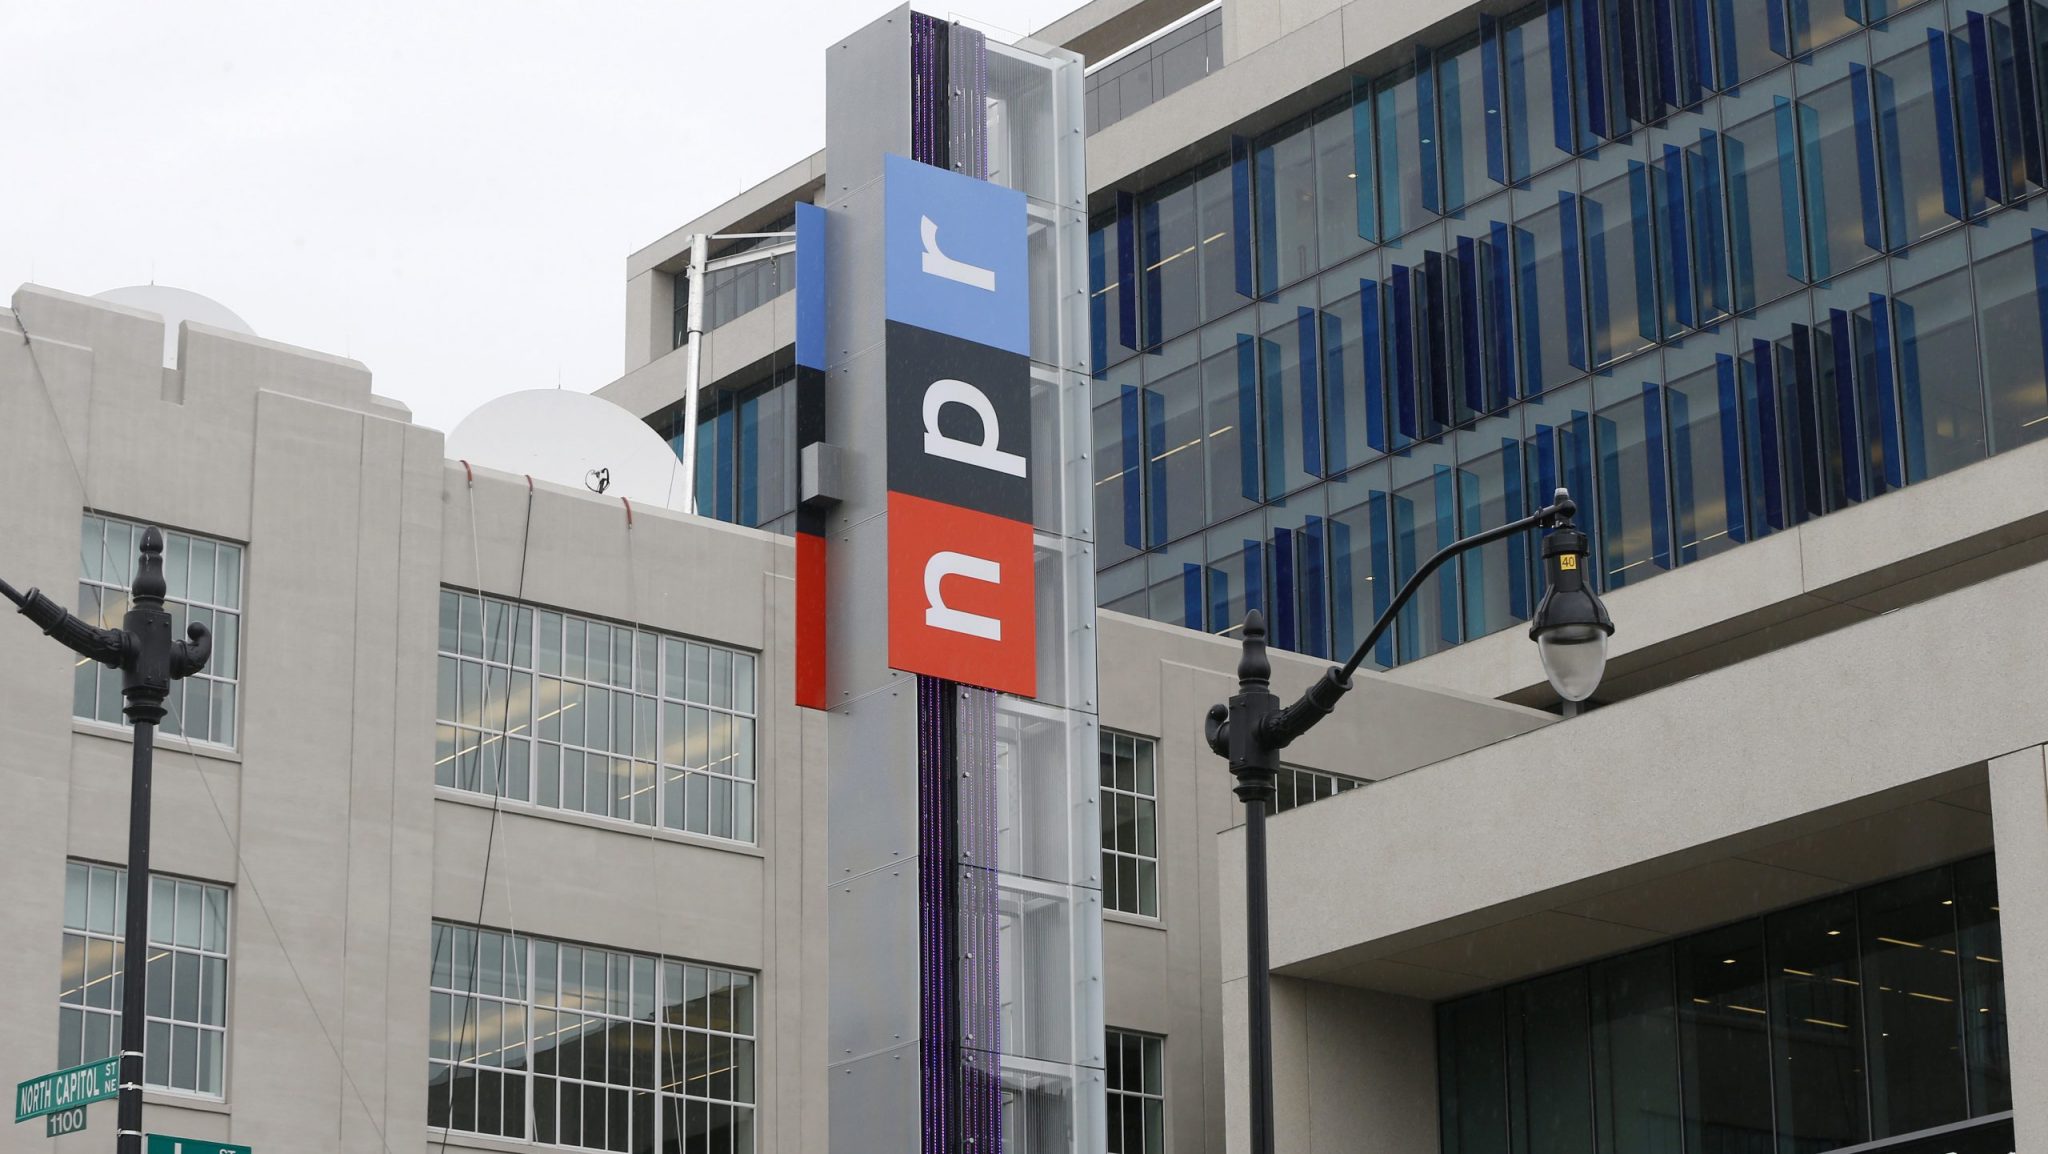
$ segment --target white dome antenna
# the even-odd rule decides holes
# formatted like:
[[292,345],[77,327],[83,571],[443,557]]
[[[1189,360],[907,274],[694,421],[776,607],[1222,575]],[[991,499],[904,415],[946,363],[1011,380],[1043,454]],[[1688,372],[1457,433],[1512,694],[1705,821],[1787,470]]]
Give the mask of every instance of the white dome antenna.
[[485,403],[462,420],[447,436],[445,453],[450,458],[606,495],[623,497],[642,505],[669,508],[681,507],[680,463],[666,440],[629,411],[601,397],[569,390],[539,389],[514,392]]

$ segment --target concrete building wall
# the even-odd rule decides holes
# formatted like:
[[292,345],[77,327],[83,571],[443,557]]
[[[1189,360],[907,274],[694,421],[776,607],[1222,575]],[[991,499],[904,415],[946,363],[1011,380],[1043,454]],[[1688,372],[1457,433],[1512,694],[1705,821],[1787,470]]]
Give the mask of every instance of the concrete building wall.
[[[292,1151],[419,1149],[425,1145],[429,944],[436,917],[758,971],[759,1149],[818,1149],[823,1135],[823,921],[813,913],[821,892],[823,730],[790,704],[790,545],[768,534],[639,508],[601,497],[443,460],[441,437],[373,393],[359,364],[188,324],[177,370],[161,367],[162,323],[150,315],[29,286],[0,317],[0,508],[5,576],[70,604],[78,577],[81,509],[246,543],[239,735],[231,747],[159,741],[153,815],[155,868],[232,889],[226,1088],[221,1102],[151,1091],[146,1129]],[[494,830],[490,799],[435,787],[435,656],[444,583],[759,652],[758,845],[752,847],[503,803]],[[0,913],[0,977],[19,993],[0,1008],[14,1082],[56,1069],[65,861],[120,863],[125,856],[130,743],[125,729],[72,719],[72,655],[17,621],[0,642],[0,777],[10,786],[0,822],[17,900]],[[103,1150],[113,1118],[108,1104],[86,1133],[48,1141],[33,1124],[8,1134],[7,1149]],[[503,1143],[453,1136],[448,1148],[498,1149]]]

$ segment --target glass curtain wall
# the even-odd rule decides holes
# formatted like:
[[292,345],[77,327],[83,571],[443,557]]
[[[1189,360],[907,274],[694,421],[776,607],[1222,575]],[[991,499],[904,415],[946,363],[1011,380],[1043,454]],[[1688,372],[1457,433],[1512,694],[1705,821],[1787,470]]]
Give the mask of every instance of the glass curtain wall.
[[1451,1002],[1436,1008],[1443,1154],[1814,1154],[1983,1119],[1939,1150],[1965,1152],[2011,1150],[2010,1089],[1994,859],[1987,855]]
[[[1207,632],[1233,628],[1254,606],[1288,627],[1275,641],[1303,653],[1343,655],[1383,608],[1388,589],[1447,541],[1531,511],[1568,484],[1595,539],[1601,587],[1615,589],[2048,434],[2048,229],[2037,61],[2048,12],[1984,0],[1560,0],[1485,19],[1380,75],[1355,77],[1350,94],[1144,191],[1113,196],[1091,227],[1102,604]],[[1504,543],[1444,568],[1372,658],[1380,665],[1414,659],[1526,620],[1541,579],[1531,537]]]

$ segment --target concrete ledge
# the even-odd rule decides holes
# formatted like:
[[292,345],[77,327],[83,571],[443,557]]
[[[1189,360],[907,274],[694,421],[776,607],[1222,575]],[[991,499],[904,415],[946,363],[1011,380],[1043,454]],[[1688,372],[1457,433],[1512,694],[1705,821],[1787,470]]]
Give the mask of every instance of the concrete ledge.
[[[1982,763],[2048,738],[2036,687],[2048,673],[2048,565],[2036,565],[1521,736],[1279,817],[1272,832],[1273,956],[1276,969],[1435,996],[1602,954],[1748,912],[1709,905],[1678,875],[1740,857],[1785,884],[1751,888],[1761,908],[1988,848],[1991,832]],[[1241,882],[1223,867],[1226,977],[1242,972],[1241,954],[1230,955],[1242,909]],[[1661,892],[1631,901],[1620,890],[1661,881]],[[1231,832],[1218,860],[1241,860],[1238,835]],[[1488,953],[1513,942],[1515,958]]]
[[[2048,442],[2015,449],[1618,590],[1606,598],[1617,626],[1599,701],[1624,699],[2048,559]],[[1555,703],[1525,630],[1518,626],[1399,667],[1388,676],[1536,705]]]

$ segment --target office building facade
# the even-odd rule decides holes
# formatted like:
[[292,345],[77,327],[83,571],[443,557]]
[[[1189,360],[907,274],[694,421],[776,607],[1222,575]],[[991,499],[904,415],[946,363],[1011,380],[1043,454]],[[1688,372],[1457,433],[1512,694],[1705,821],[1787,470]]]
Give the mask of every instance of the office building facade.
[[[1100,621],[1147,619],[1175,635],[1227,634],[1259,607],[1278,645],[1314,661],[1346,657],[1401,584],[1439,547],[1539,508],[1559,486],[1578,496],[1597,578],[1621,628],[1607,682],[1586,719],[1487,738],[1502,773],[1522,767],[1511,751],[1609,724],[1634,735],[1579,757],[1641,757],[1646,780],[1562,788],[1588,839],[1628,832],[1628,791],[1710,789],[1664,733],[1708,688],[1863,639],[1871,615],[1940,618],[1956,596],[2035,563],[2037,498],[2006,494],[2031,472],[2047,403],[2038,15],[2028,4],[1844,5],[1738,0],[1408,6],[1226,3],[1094,4],[1038,34],[1088,56],[1094,477]],[[1537,827],[1518,846],[1531,857],[1574,859],[1546,892],[1514,886],[1520,864],[1498,853],[1467,866],[1466,795],[1399,811],[1424,838],[1399,870],[1335,824],[1400,791],[1352,787],[1405,769],[1375,752],[1402,735],[1339,712],[1347,742],[1292,758],[1284,801],[1332,799],[1275,823],[1275,846],[1303,824],[1331,831],[1287,882],[1328,900],[1280,903],[1310,922],[1343,908],[1322,954],[1280,951],[1282,1149],[1607,1150],[2026,1148],[2025,963],[1986,943],[2013,937],[2011,879],[2027,885],[2033,774],[1993,757],[2043,738],[2024,725],[2008,747],[1938,742],[1910,769],[1851,772],[1801,803],[1703,828],[1677,822],[1659,852],[1584,862]],[[1111,1150],[1242,1148],[1241,906],[1226,832],[1198,927],[1139,925],[1175,855],[1147,826],[1184,780],[1204,797],[1202,836],[1235,821],[1194,723],[1220,683],[1189,713],[1105,738],[1105,968]],[[1523,630],[1542,591],[1533,536],[1486,546],[1439,571],[1367,659],[1398,682],[1555,711]],[[700,465],[709,515],[779,528],[789,483],[778,449],[788,310],[766,291],[709,336]],[[829,177],[814,156],[630,258],[627,375],[607,393],[679,439],[678,374],[663,319],[689,292],[674,275],[685,236],[768,225]],[[1224,959],[1224,1001],[1187,1016],[1135,990],[1183,948]],[[1481,872],[1493,885],[1403,922],[1371,905],[1396,876],[1427,888],[1430,868]],[[1667,874],[1705,891],[1656,917],[1591,913],[1557,894],[1635,893]],[[1774,733],[1804,713],[1795,679],[1723,726]],[[1156,672],[1125,682],[1103,648],[1104,720]],[[1757,785],[1801,765],[1791,743],[1753,759]],[[1865,660],[1910,664],[1910,650],[1877,648]],[[1900,721],[1863,703],[1872,735]]]

